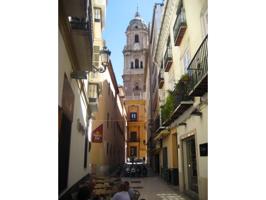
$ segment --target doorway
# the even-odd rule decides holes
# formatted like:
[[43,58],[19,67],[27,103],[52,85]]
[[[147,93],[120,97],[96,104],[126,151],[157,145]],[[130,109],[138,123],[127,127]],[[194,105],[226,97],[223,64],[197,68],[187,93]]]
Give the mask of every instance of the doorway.
[[159,174],[160,168],[159,170],[160,166],[159,154],[155,154],[155,173],[158,174]]
[[196,199],[198,195],[198,184],[197,161],[196,154],[195,135],[184,140],[183,144],[184,146],[183,145],[184,152],[183,150],[184,156],[184,162],[185,179],[186,191],[190,196],[195,198]]
[[163,170],[162,168],[163,176],[164,180],[168,181],[168,159],[167,155],[168,157],[167,152],[167,147],[164,147],[163,150]]
[[68,177],[69,161],[70,148],[71,130],[71,126],[72,122],[68,119],[65,113],[63,111],[61,118],[61,127],[59,127],[59,163],[58,167],[59,167],[58,171],[59,177],[59,194],[65,189],[67,188]]
[[67,188],[68,182],[69,159],[70,154],[71,132],[71,128],[73,119],[74,103],[74,94],[70,84],[67,78],[66,73],[64,76],[63,88],[62,99],[62,107],[59,107],[59,144],[58,148],[59,158],[58,164],[59,170],[58,168],[59,182],[59,194]]

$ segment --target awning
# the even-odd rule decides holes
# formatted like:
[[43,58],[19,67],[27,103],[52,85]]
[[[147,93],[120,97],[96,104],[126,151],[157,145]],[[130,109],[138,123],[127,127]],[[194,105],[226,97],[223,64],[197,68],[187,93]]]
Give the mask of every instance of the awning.
[[169,135],[170,133],[170,131],[165,129],[161,131],[160,131],[158,135],[154,138],[154,140],[158,140]]

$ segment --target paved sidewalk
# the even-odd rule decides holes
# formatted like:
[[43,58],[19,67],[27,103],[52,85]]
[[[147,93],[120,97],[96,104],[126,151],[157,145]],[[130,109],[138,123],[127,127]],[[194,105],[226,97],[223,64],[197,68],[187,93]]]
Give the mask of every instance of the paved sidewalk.
[[135,189],[139,191],[141,195],[139,199],[152,200],[190,200],[189,198],[185,196],[178,193],[174,188],[174,187],[169,185],[165,182],[158,176],[153,176],[151,177],[133,178],[123,177],[122,180],[125,181],[129,181],[131,188]]

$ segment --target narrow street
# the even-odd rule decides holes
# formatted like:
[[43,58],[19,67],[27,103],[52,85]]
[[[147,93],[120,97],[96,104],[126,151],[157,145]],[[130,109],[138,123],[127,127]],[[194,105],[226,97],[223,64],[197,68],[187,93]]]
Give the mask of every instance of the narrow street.
[[[58,112],[59,186],[58,190],[59,200],[128,200],[129,196],[135,200],[161,200],[190,200],[182,194],[187,194],[194,200],[208,200],[208,195],[208,11],[208,5],[206,0],[199,1],[196,5],[187,0],[168,0],[159,2],[151,0],[147,4],[139,1],[75,0],[59,0],[59,49]],[[134,191],[129,190],[127,184],[122,181],[128,181]]]

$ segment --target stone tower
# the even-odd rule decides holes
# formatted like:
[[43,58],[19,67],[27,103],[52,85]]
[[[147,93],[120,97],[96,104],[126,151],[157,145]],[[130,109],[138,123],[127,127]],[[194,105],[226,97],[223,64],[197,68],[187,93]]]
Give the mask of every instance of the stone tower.
[[146,113],[145,105],[146,99],[145,100],[144,75],[144,71],[146,67],[147,63],[148,49],[148,27],[140,17],[140,16],[137,10],[134,18],[130,21],[128,26],[126,30],[127,42],[125,46],[123,51],[124,57],[124,68],[123,77],[125,93],[125,100],[124,102],[127,114],[127,135],[126,139],[127,143],[127,159],[131,159],[135,158],[142,159],[145,163],[147,160],[147,144]]
[[125,95],[126,99],[143,99],[144,97],[143,92],[144,94],[144,69],[146,65],[147,61],[148,47],[148,27],[140,16],[139,12],[137,11],[134,18],[130,21],[128,26],[126,30],[127,42],[125,46],[123,51],[124,57],[124,64],[123,79],[125,90]]

